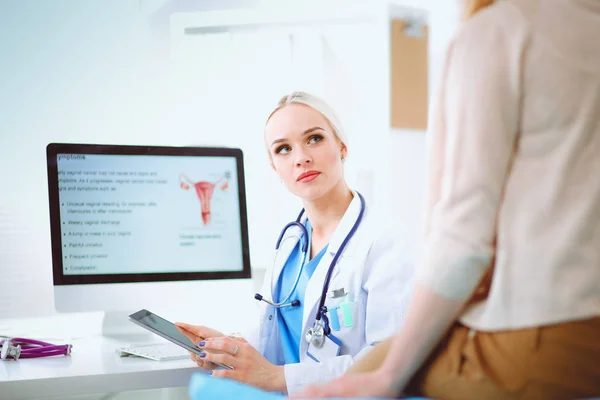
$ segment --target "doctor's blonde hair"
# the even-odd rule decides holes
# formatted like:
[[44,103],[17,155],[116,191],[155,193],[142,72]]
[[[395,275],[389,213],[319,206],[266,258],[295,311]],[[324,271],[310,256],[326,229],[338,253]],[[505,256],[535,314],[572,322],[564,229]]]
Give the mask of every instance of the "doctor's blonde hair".
[[[347,151],[347,138],[337,115],[331,106],[322,99],[309,93],[300,91],[294,91],[289,94],[282,97],[278,102],[274,110],[271,112],[266,120],[265,125],[266,125],[274,114],[281,109],[291,104],[298,104],[305,105],[313,109],[323,115],[331,127],[336,138],[340,141]],[[269,151],[269,158],[272,157]]]

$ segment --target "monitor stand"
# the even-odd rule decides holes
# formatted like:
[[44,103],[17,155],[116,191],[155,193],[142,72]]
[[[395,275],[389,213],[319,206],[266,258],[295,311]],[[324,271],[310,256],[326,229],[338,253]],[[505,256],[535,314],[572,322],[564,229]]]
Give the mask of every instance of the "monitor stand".
[[141,327],[130,321],[129,316],[134,312],[118,311],[105,311],[102,322],[102,336],[122,342],[132,343],[145,342],[151,342],[155,340],[157,335]]

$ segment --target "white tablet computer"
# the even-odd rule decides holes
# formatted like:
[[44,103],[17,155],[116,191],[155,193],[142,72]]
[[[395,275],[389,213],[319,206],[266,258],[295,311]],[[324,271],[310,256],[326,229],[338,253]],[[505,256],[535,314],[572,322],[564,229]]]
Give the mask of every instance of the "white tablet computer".
[[[200,348],[185,335],[179,331],[177,327],[171,322],[145,309],[143,309],[128,316],[130,320],[140,326],[176,344],[198,355],[204,353],[204,350]],[[218,363],[214,363],[226,369],[233,369],[233,367]]]

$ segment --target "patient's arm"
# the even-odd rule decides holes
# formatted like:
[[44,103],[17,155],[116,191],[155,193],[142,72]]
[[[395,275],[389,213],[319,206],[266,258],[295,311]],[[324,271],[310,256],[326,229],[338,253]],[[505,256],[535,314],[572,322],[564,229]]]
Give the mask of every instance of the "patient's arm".
[[[314,385],[295,395],[294,398],[333,397],[395,397],[403,392],[409,380],[419,368],[453,322],[465,303],[465,300],[452,299],[441,296],[425,286],[418,284],[416,288],[403,325],[395,335],[378,345],[371,351],[377,354],[366,354],[364,361],[358,361],[351,370],[353,373],[334,380],[324,385]],[[356,373],[365,370],[370,372]]]
[[389,351],[391,344],[393,340],[393,336],[392,336],[374,346],[366,355],[362,357],[358,360],[347,370],[346,374],[358,373],[365,372],[370,372],[375,370],[380,367]]

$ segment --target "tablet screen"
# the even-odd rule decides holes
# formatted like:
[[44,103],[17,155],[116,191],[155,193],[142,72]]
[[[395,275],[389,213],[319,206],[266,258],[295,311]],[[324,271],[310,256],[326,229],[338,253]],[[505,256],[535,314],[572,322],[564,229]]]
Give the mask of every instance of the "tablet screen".
[[188,337],[181,333],[173,323],[162,318],[146,310],[141,310],[130,316],[133,319],[157,332],[161,333],[165,336],[174,340],[184,345],[195,349],[200,350],[197,346],[197,343],[193,343]]
[[[197,354],[201,354],[205,351],[198,347],[197,344],[181,333],[173,323],[162,318],[152,313],[147,310],[143,309],[129,316],[132,320],[132,321],[169,340]],[[213,362],[217,365],[227,369],[234,369],[230,366],[226,365],[217,362]]]

